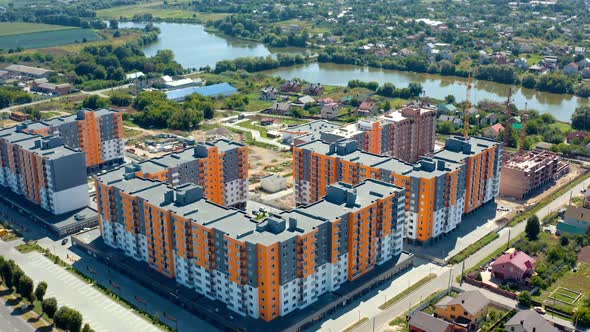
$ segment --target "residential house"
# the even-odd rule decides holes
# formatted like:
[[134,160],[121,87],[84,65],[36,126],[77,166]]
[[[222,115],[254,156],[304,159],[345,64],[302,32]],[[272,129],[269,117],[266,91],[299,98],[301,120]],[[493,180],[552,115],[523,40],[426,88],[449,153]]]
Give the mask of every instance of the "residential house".
[[312,83],[305,87],[305,88],[303,91],[305,94],[314,96],[318,96],[322,94],[324,90],[324,87],[319,83]]
[[379,110],[377,103],[370,98],[367,98],[366,100],[361,103],[357,110],[358,115],[361,116],[365,116],[376,115],[378,112],[378,108]]
[[435,306],[435,315],[443,319],[456,325],[460,330],[475,331],[479,327],[479,323],[486,317],[490,303],[490,300],[477,290],[467,291],[460,293],[456,298],[445,297],[438,303]]
[[301,83],[302,82],[300,82],[296,80],[290,80],[281,85],[280,90],[283,92],[288,92],[297,93],[301,92],[301,91],[303,87]]
[[509,64],[510,60],[510,55],[506,52],[494,52],[492,56],[493,62],[500,65],[505,65]]
[[320,113],[322,118],[325,119],[333,119],[337,117],[338,117],[340,109],[340,105],[336,103],[330,103],[332,104],[327,104],[323,106]]
[[277,94],[280,92],[275,87],[271,86],[270,86],[262,89],[261,90],[261,94],[260,99],[263,100],[276,100],[277,98]]
[[299,97],[296,102],[298,104],[304,106],[308,104],[314,104],[316,103],[315,99],[308,95],[304,95],[306,96]]
[[585,67],[587,68],[582,69],[581,73],[580,73],[583,79],[590,79],[590,67]]
[[492,125],[498,122],[499,122],[499,117],[498,115],[494,113],[490,113],[481,119],[480,122],[482,125],[489,124],[487,125]]
[[492,276],[502,280],[509,280],[517,282],[522,282],[529,278],[533,275],[536,264],[536,260],[525,253],[517,250],[513,252],[504,254],[495,260],[492,264]]
[[72,92],[72,87],[69,83],[61,84],[55,84],[47,82],[38,83],[34,82],[31,86],[31,90],[34,91],[48,94],[57,95],[63,95],[68,94]]
[[455,116],[449,115],[444,115],[444,114],[438,117],[438,123],[447,121],[452,123],[455,128],[460,128],[462,125],[463,127],[464,122],[463,120]]
[[579,67],[577,63],[573,62],[567,64],[563,69],[566,74],[571,75],[576,75],[578,72]]
[[523,70],[527,70],[529,67],[527,59],[526,59],[522,57],[515,61],[515,65],[519,68]]
[[501,134],[505,128],[504,127],[501,123],[497,123],[493,125],[484,129],[483,128],[482,136],[487,137],[485,138],[497,139]]
[[291,103],[280,102],[278,103],[274,103],[269,110],[269,113],[281,115],[288,115],[290,111]]
[[557,234],[569,234],[584,235],[587,231],[590,226],[590,209],[585,208],[583,207],[569,206],[566,211],[564,215],[563,220],[558,222],[557,227]]
[[525,43],[520,43],[518,46],[519,53],[521,54],[528,53],[532,53],[534,50],[534,46],[533,44]]
[[584,55],[586,51],[586,48],[584,47],[575,47],[574,49],[574,53],[577,55]]
[[575,141],[583,141],[587,138],[590,137],[590,132],[582,131],[572,131],[574,132],[570,132],[566,137],[566,141],[568,144],[572,144]]
[[489,64],[491,63],[491,59],[489,55],[483,50],[480,50],[479,53],[479,62],[482,64]]
[[437,106],[437,110],[439,113],[446,114],[454,114],[457,110],[456,106],[452,104],[440,104]]
[[454,325],[441,319],[435,317],[421,311],[418,311],[413,314],[408,323],[410,332],[454,332]]
[[511,332],[558,332],[559,330],[545,319],[545,318],[535,311],[531,309],[527,310],[523,310],[518,312],[510,319],[504,324],[505,330]]
[[335,103],[335,101],[331,98],[322,98],[317,101],[320,107],[322,107],[326,105]]
[[579,69],[583,69],[589,67],[590,67],[590,60],[589,58],[585,58],[577,62]]
[[558,57],[554,56],[545,56],[543,62],[544,65],[549,69],[553,70],[557,69],[558,63]]

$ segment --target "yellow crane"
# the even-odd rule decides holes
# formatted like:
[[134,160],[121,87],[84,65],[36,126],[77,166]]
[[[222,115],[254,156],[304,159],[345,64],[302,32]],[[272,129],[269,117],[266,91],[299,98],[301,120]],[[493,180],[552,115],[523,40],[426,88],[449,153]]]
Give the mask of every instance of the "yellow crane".
[[466,87],[467,88],[466,93],[466,98],[464,114],[464,138],[468,139],[469,133],[469,112],[471,105],[470,101],[471,97],[472,81],[472,76],[470,72],[469,74]]

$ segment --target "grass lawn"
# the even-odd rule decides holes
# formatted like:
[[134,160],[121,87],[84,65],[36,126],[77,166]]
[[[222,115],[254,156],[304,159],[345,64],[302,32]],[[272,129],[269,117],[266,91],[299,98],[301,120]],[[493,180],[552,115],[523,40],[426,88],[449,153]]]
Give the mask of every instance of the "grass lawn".
[[273,26],[289,28],[292,25],[296,25],[300,27],[300,31],[306,30],[311,33],[324,33],[329,31],[329,29],[325,27],[316,26],[311,22],[307,21],[303,21],[296,19],[290,19],[292,20],[288,20],[275,23]]
[[143,132],[140,130],[133,129],[129,128],[124,128],[124,137],[126,138],[130,138],[138,136],[142,134]]
[[[569,271],[556,281],[546,290],[542,292],[538,299],[541,300],[548,300],[551,295],[557,288],[562,287],[568,288],[576,291],[580,291],[584,294],[590,294],[590,264],[586,263],[578,263],[578,272]],[[573,292],[569,292],[562,288],[552,296],[567,303],[572,302]],[[583,301],[583,297],[575,303],[574,306],[582,305]]]
[[172,4],[168,7],[164,7],[162,1],[158,1],[154,2],[150,2],[133,5],[116,7],[96,11],[99,18],[118,18],[130,19],[137,15],[151,14],[154,17],[162,19],[171,19],[186,20],[197,19],[202,22],[222,19],[230,14],[224,13],[200,13],[173,7]]
[[531,54],[527,55],[527,64],[530,66],[539,63],[544,57],[541,55],[534,54]]
[[70,29],[74,29],[74,27],[65,26],[57,25],[41,24],[21,22],[2,22],[0,25],[0,36],[17,35],[37,32],[52,31],[65,30]]
[[555,127],[561,130],[561,132],[565,134],[566,133],[571,130],[572,130],[571,124],[563,122],[556,122],[550,125],[553,127]]
[[358,321],[342,331],[344,332],[348,332],[353,330],[357,327],[361,325],[365,322],[369,320],[369,318],[367,317],[363,317]]
[[379,309],[384,310],[388,308],[390,306],[397,302],[401,299],[407,296],[419,288],[433,279],[436,278],[436,274],[431,274],[421,279],[397,295],[392,298],[388,300],[383,304],[379,306]]
[[263,126],[253,124],[253,121],[245,121],[237,124],[239,126],[244,128],[253,129],[259,131],[260,135],[264,138],[268,138],[267,131],[267,129]]

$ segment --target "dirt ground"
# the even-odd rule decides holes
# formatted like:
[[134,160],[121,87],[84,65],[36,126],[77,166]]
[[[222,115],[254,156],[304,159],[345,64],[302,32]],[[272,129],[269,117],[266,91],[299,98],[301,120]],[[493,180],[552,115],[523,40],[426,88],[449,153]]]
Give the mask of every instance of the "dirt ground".
[[[284,175],[292,172],[292,157],[290,152],[280,152],[255,146],[249,146],[249,164],[250,162],[249,174],[251,178],[251,186],[258,187],[259,178],[271,174],[279,174]],[[287,177],[288,185],[292,183],[292,177]],[[250,190],[255,189],[251,187]]]

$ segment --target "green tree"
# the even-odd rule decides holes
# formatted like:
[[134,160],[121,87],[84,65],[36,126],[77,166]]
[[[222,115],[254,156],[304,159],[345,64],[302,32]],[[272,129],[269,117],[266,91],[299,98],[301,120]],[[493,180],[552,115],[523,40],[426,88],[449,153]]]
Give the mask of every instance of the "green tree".
[[85,324],[84,325],[84,326],[82,330],[82,332],[94,332],[94,330],[92,329],[88,323],[87,323]]
[[446,103],[450,104],[455,103],[456,99],[454,95],[448,95],[444,98],[446,102]]
[[574,129],[583,130],[590,130],[590,107],[588,106],[581,106],[577,108],[576,109],[572,116],[572,126]]
[[532,299],[531,295],[529,291],[524,291],[520,293],[517,298],[519,303],[528,307],[530,307],[532,303]]
[[106,108],[109,104],[109,99],[101,97],[97,95],[92,95],[85,98],[82,103],[82,107],[85,108],[95,110],[103,108]]
[[119,92],[115,92],[109,97],[110,101],[111,104],[122,107],[130,105],[132,101],[132,97],[130,95],[123,93]]
[[19,278],[17,290],[20,295],[26,299],[32,302],[34,299],[34,285],[33,280],[29,277],[25,275],[23,275]]
[[524,76],[522,80],[522,86],[526,88],[532,89],[535,88],[536,84],[536,79],[534,75],[528,74]]
[[44,297],[46,293],[47,287],[47,283],[43,281],[41,281],[37,286],[34,293],[36,300],[42,302]]
[[580,307],[574,314],[573,320],[574,319],[575,323],[576,321],[578,326],[583,326],[585,327],[590,326],[590,308],[588,307]]
[[42,312],[46,314],[49,318],[53,318],[58,309],[58,306],[57,301],[54,297],[50,297],[43,300],[41,306]]
[[70,332],[80,332],[82,327],[83,317],[79,312],[66,306],[62,306],[55,314],[54,318],[54,322],[56,327]]
[[12,281],[13,281],[14,267],[14,261],[10,260],[9,260],[2,266],[2,270],[0,271],[5,284],[8,288],[12,288],[14,285]]
[[540,223],[538,218],[534,213],[532,216],[528,218],[525,230],[527,238],[532,241],[533,241],[537,240],[540,232]]

